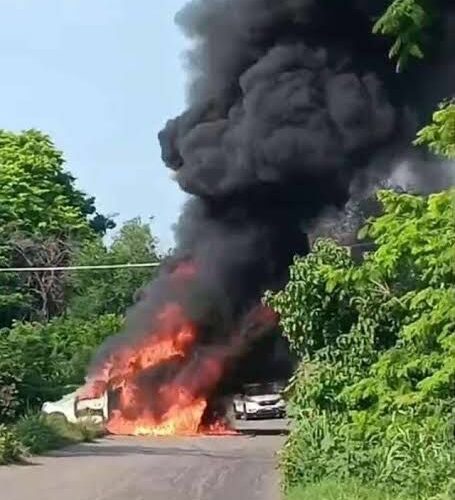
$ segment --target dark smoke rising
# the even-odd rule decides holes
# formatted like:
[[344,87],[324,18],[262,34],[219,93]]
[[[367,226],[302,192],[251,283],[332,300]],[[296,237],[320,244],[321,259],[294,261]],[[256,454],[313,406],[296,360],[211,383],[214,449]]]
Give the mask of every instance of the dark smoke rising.
[[[375,16],[383,12],[388,2],[368,0],[193,0],[177,16],[177,22],[194,43],[187,57],[191,79],[188,109],[180,116],[170,121],[159,135],[164,163],[175,172],[180,187],[192,196],[185,208],[176,229],[177,245],[173,259],[177,262],[187,259],[193,263],[197,271],[193,281],[177,291],[170,288],[171,272],[166,266],[131,316],[126,332],[108,343],[95,361],[96,366],[123,343],[135,344],[149,327],[156,311],[166,302],[176,299],[199,328],[199,349],[195,348],[195,360],[202,347],[227,345],[238,332],[242,319],[258,303],[265,289],[280,287],[285,281],[288,267],[294,255],[308,253],[307,232],[317,218],[329,208],[342,209],[349,200],[354,184],[371,173],[380,178],[389,176],[394,166],[407,157],[410,141],[439,99],[453,91],[453,79],[448,84],[450,43],[442,39],[442,52],[429,63],[421,63],[407,75],[396,75],[394,63],[387,58],[390,41],[371,34]],[[272,332],[259,341],[244,337],[252,351],[231,362],[229,375],[221,385],[224,391],[233,390],[233,384],[250,379],[262,369],[261,377],[284,377],[289,369],[286,352],[280,356],[279,340]],[[423,86],[429,73],[433,86],[431,92]]]

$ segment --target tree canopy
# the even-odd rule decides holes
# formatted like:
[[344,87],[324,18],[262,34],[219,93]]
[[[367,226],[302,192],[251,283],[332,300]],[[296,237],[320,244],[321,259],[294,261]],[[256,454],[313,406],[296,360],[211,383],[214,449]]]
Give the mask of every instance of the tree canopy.
[[[95,200],[77,189],[75,178],[64,169],[65,165],[62,153],[57,150],[50,137],[36,130],[16,133],[0,130],[0,261],[3,267],[61,266],[70,264],[73,250],[83,242],[94,239],[115,225],[112,220],[96,212]],[[13,319],[48,319],[53,315],[62,313],[64,309],[64,299],[65,279],[52,273],[42,274],[35,273],[26,275],[0,274],[0,325],[10,325]]]
[[[24,233],[79,237],[88,237],[93,229],[91,225],[91,216],[97,216],[93,198],[87,196],[75,187],[75,178],[64,170],[64,161],[62,153],[57,150],[49,137],[34,129],[19,134],[0,130],[0,198],[0,236],[13,231]],[[112,226],[112,221],[105,219],[104,228],[97,218],[98,229],[99,233],[105,233],[106,229]]]
[[[115,226],[112,220],[97,212],[94,197],[88,196],[77,188],[75,178],[66,170],[63,154],[57,150],[50,137],[36,130],[17,133],[0,130],[0,250],[0,266],[5,267],[64,267],[70,265],[122,264],[131,263],[154,262],[158,260],[156,248],[157,242],[151,233],[150,226],[136,219],[124,224],[109,246],[102,240],[107,231]],[[10,326],[14,320],[31,320],[46,321],[69,311],[87,318],[108,312],[122,314],[133,303],[135,292],[154,276],[150,269],[132,269],[71,275],[67,273],[41,272],[0,274],[0,326]]]

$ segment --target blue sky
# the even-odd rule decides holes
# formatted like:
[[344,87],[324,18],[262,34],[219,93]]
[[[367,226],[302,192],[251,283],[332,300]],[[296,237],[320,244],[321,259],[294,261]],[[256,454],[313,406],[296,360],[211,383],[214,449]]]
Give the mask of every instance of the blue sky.
[[156,135],[167,119],[179,113],[184,105],[186,76],[183,70],[182,55],[186,42],[173,21],[175,14],[187,0],[2,0],[0,23],[0,56],[2,71],[0,82],[0,128],[15,130],[37,128],[51,135],[60,149],[64,151],[68,168],[78,179],[79,187],[96,197],[99,210],[105,213],[119,213],[118,222],[140,215],[145,219],[154,215],[153,228],[165,249],[172,244],[171,226],[176,220],[184,197],[162,164]]

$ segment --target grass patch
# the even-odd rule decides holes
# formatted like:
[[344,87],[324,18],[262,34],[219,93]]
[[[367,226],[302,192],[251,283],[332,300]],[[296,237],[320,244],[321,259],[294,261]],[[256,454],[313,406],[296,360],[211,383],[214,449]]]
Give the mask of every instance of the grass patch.
[[[422,499],[429,500],[428,496],[421,496],[417,497],[413,496],[394,495],[378,489],[373,486],[365,485],[352,481],[325,480],[318,484],[306,486],[298,487],[288,493],[285,500],[418,500]],[[445,494],[434,496],[430,500],[453,500],[455,490],[450,490]]]
[[373,487],[364,486],[355,482],[343,482],[332,480],[327,480],[315,485],[311,485],[306,487],[299,487],[291,491],[286,500],[411,500],[405,497],[400,497],[392,496]]
[[40,454],[67,446],[83,442],[91,442],[97,438],[101,437],[104,433],[101,427],[90,424],[75,424],[69,423],[63,418],[42,415],[40,414],[31,414],[21,418],[14,426],[10,426],[0,425],[0,465],[22,462],[27,455]]
[[37,414],[32,414],[24,417],[15,425],[14,430],[18,440],[20,441],[30,454],[40,454],[48,451],[83,442],[90,442],[97,438],[102,436],[103,433],[100,427],[88,424],[73,424],[68,422],[63,418],[56,417]]

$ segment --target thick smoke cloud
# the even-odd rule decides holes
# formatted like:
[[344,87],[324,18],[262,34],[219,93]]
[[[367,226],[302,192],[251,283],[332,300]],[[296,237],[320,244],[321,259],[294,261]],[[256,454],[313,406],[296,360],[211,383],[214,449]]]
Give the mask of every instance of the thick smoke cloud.
[[[193,0],[177,16],[177,22],[195,43],[187,58],[191,79],[188,109],[180,116],[170,121],[160,135],[163,158],[167,166],[175,171],[179,186],[194,197],[185,210],[177,230],[178,247],[203,260],[202,268],[210,268],[217,274],[216,287],[235,276],[237,287],[246,289],[235,297],[255,296],[265,287],[274,285],[294,253],[304,253],[302,229],[306,230],[329,208],[343,208],[354,192],[385,178],[409,156],[411,139],[439,100],[454,91],[453,35],[439,40],[439,52],[404,75],[398,75],[388,56],[389,41],[372,34],[372,24],[390,2],[377,0],[324,1],[308,0]],[[449,33],[455,18],[449,11],[442,21],[442,32]],[[238,275],[259,267],[257,279],[244,282]],[[415,170],[418,184],[426,178]],[[274,271],[267,272],[269,262],[274,262]],[[218,276],[226,269],[227,277]]]
[[[330,208],[342,209],[348,201],[354,186],[364,176],[387,177],[394,166],[407,157],[410,142],[419,124],[428,119],[428,113],[450,89],[446,79],[453,69],[446,61],[451,54],[449,41],[443,40],[442,55],[431,63],[422,63],[406,76],[396,74],[394,63],[388,60],[389,41],[372,34],[373,21],[389,2],[375,0],[192,0],[177,16],[177,22],[195,45],[186,58],[191,80],[188,95],[188,109],[180,116],[169,121],[159,136],[164,163],[174,171],[180,187],[192,196],[185,208],[176,229],[177,245],[173,259],[178,262],[187,258],[194,263],[196,274],[191,284],[178,291],[178,301],[199,327],[199,344],[213,346],[226,344],[265,290],[282,286],[294,254],[308,253],[307,231],[318,217]],[[168,286],[173,274],[166,266],[132,315],[126,332],[106,345],[95,365],[114,352],[120,343],[137,342],[162,303],[176,299]],[[286,368],[272,337],[266,339],[246,358],[244,349],[236,365],[237,381],[249,379],[262,368],[268,376],[279,377],[271,366]],[[429,71],[437,83],[429,93],[422,83]]]
[[[308,0],[280,2],[235,0],[222,2],[204,1],[193,2],[179,16],[180,22],[192,36],[199,40],[199,46],[190,56],[197,75],[191,91],[193,105],[180,117],[171,121],[160,135],[164,159],[167,165],[177,171],[177,179],[183,189],[200,197],[218,199],[249,191],[268,189],[283,191],[290,184],[300,183],[302,201],[317,188],[322,195],[321,204],[344,202],[350,179],[370,161],[372,154],[405,139],[406,114],[395,86],[388,83],[392,77],[383,42],[370,34],[370,20],[344,2],[341,8],[333,1],[330,8],[320,8],[325,3]],[[306,210],[317,210],[313,201]]]

